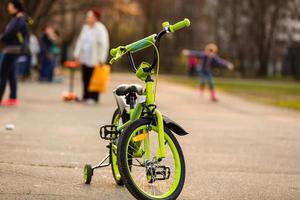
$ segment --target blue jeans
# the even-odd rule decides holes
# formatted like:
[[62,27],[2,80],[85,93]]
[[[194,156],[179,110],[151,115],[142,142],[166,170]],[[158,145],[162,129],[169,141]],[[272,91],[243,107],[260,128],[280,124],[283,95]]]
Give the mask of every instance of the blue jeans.
[[40,77],[40,81],[45,81],[52,82],[53,78],[54,70],[55,66],[55,62],[52,60],[48,60],[50,61],[45,61],[41,63]]
[[16,61],[18,75],[24,78],[26,78],[30,77],[31,73],[31,56],[25,55],[24,56],[20,56],[17,60],[17,63]]
[[209,87],[211,90],[214,89],[214,83],[213,76],[211,72],[201,71],[200,72],[200,83],[201,87],[204,87],[206,82],[208,83]]
[[17,85],[16,72],[16,68],[15,63],[19,55],[15,54],[4,54],[2,58],[0,73],[0,100],[1,102],[5,91],[7,81],[9,82],[10,90],[10,99],[16,99],[17,97]]

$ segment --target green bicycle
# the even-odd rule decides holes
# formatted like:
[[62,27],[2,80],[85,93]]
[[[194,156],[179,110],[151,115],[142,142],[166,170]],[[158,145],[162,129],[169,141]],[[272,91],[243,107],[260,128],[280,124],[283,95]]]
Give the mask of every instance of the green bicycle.
[[[185,179],[185,163],[183,153],[179,144],[173,133],[182,136],[189,134],[184,129],[175,122],[162,114],[157,108],[155,101],[156,89],[154,81],[151,77],[155,74],[154,69],[157,68],[157,75],[159,68],[159,48],[160,40],[166,33],[173,33],[183,28],[190,26],[190,21],[185,19],[173,25],[165,21],[162,25],[164,29],[160,32],[128,45],[119,47],[111,50],[111,54],[112,58],[110,62],[112,64],[126,55],[128,59],[130,67],[139,79],[145,82],[146,86],[145,90],[140,86],[136,84],[126,85],[120,85],[114,92],[118,108],[113,115],[112,124],[104,126],[100,128],[100,135],[102,139],[109,140],[109,153],[97,166],[86,165],[84,168],[84,180],[87,185],[91,182],[94,169],[104,167],[111,165],[114,179],[118,185],[125,185],[129,191],[135,198],[145,200],[176,199],[182,191]],[[132,54],[149,47],[153,47],[154,51],[152,64],[143,61],[137,69]]]

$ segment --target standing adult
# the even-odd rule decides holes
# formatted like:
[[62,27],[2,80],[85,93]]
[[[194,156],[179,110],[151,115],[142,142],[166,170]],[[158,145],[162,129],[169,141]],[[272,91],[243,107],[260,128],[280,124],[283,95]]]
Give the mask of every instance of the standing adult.
[[[0,37],[0,41],[4,43],[3,55],[4,54],[1,65],[0,78],[0,105],[16,105],[20,102],[17,99],[17,83],[16,74],[15,63],[19,56],[23,54],[27,54],[29,50],[28,44],[29,42],[29,32],[27,24],[27,18],[24,14],[23,4],[18,0],[9,0],[7,8],[8,12],[12,17],[7,26],[4,33]],[[5,91],[7,81],[9,82],[10,88],[10,95],[8,100],[2,101],[3,96]]]
[[104,24],[100,22],[101,18],[101,14],[99,10],[95,9],[91,9],[87,14],[86,23],[83,27],[79,37],[77,41],[74,53],[74,56],[77,61],[78,59],[82,66],[83,95],[82,100],[87,102],[91,104],[97,103],[99,100],[99,92],[90,92],[88,90],[91,77],[93,73],[96,64],[102,64],[106,63],[109,47],[109,37],[108,32]]

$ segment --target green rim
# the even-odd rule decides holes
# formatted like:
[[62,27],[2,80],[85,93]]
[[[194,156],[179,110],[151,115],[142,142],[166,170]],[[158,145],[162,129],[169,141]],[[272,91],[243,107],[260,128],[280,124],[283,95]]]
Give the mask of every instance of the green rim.
[[[130,177],[133,182],[138,190],[143,193],[147,196],[154,199],[163,199],[168,197],[172,195],[176,190],[180,183],[181,175],[181,162],[179,154],[177,149],[171,138],[165,132],[165,139],[172,153],[175,165],[175,173],[173,182],[168,191],[161,195],[157,196],[150,194],[137,185],[134,179],[131,175],[131,172]],[[139,131],[147,129],[147,125],[144,125],[139,127],[134,131],[132,132],[126,145],[126,160],[128,160],[128,153],[129,145],[132,140],[133,137],[137,135]],[[153,126],[151,126],[153,132],[158,133],[157,127]],[[130,172],[130,171],[128,163],[127,164],[127,170]]]
[[85,165],[84,169],[83,178],[86,183],[87,180],[87,167]]
[[[117,146],[116,142],[114,142],[112,143],[111,156],[111,162],[113,169],[115,177],[119,182],[121,180],[121,176],[119,170],[117,162]],[[121,118],[120,114],[117,114],[115,118],[113,120],[113,125],[118,126],[119,126],[119,122]]]

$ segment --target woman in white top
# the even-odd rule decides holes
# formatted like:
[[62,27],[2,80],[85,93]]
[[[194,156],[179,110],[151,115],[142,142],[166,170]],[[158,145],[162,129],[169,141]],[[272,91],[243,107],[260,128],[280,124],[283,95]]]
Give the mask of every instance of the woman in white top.
[[108,32],[105,26],[100,22],[101,16],[100,11],[93,9],[87,12],[86,24],[83,27],[79,37],[77,41],[75,49],[74,54],[75,59],[79,61],[82,65],[83,94],[82,100],[85,101],[89,100],[89,101],[93,100],[94,102],[98,102],[99,98],[99,93],[95,92],[89,92],[88,89],[90,80],[94,70],[95,65],[102,64],[106,63],[107,58],[109,49],[109,37]]

